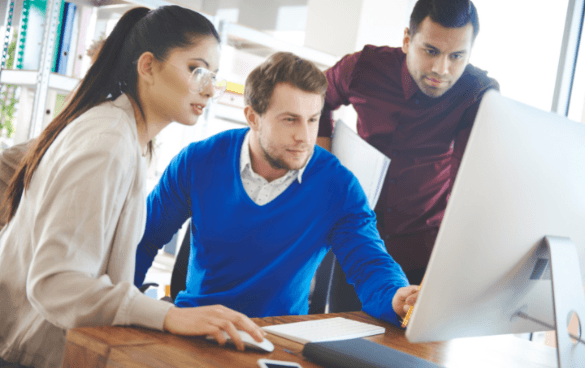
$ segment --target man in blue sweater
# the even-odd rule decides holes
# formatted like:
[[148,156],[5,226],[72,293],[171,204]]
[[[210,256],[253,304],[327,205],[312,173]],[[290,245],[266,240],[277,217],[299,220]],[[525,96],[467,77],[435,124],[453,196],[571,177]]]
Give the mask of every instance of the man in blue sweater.
[[246,107],[244,111],[250,128],[231,130],[189,145],[174,158],[148,198],[148,215],[145,233],[137,251],[135,283],[139,287],[157,252],[189,217],[192,221],[190,258],[185,290],[178,293],[175,302],[177,306],[187,307],[220,304],[252,317],[304,314],[308,313],[308,296],[312,277],[328,249],[332,248],[350,282],[354,285],[365,311],[373,316],[398,325],[417,296],[416,286],[410,286],[401,268],[388,254],[376,228],[375,216],[357,179],[330,153],[315,145],[327,83],[325,76],[314,64],[289,53],[277,53],[253,71],[247,79],[245,90]]

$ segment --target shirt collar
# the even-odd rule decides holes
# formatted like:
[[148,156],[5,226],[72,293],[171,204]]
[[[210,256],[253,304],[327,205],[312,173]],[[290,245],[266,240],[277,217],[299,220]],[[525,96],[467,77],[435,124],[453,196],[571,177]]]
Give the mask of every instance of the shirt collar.
[[[251,165],[251,161],[249,147],[249,143],[250,129],[246,134],[243,142],[241,151],[240,160],[240,173],[241,175],[248,166],[250,171],[254,172]],[[297,170],[289,170],[285,176],[288,175],[296,176],[296,178],[301,185],[302,181],[302,177],[305,170],[308,164],[305,164],[301,169]],[[307,163],[312,159],[312,154],[307,161]]]
[[402,67],[401,77],[404,94],[406,100],[409,100],[419,89],[416,83],[413,79],[409,71],[407,66],[406,57],[405,58]]

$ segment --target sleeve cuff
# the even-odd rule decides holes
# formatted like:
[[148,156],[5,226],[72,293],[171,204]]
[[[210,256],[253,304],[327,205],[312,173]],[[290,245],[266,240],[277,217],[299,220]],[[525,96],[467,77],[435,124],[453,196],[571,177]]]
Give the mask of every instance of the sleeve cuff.
[[390,303],[381,303],[384,305],[378,305],[377,306],[375,302],[372,309],[372,305],[363,305],[363,311],[369,314],[374,317],[382,320],[386,322],[391,323],[402,329],[402,319],[394,310],[392,306],[392,299],[400,286],[396,286],[387,293],[387,295],[391,295],[393,296],[389,299]]
[[163,331],[164,320],[168,310],[174,306],[173,304],[165,301],[154,299],[139,292],[134,299],[129,315],[129,324],[133,325],[137,325],[157,330]]

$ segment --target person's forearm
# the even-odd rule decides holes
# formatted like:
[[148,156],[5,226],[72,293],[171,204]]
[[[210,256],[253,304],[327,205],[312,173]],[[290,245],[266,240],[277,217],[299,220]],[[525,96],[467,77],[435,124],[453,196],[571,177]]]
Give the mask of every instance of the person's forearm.
[[27,296],[38,313],[51,323],[63,329],[68,329],[84,326],[122,325],[138,325],[162,331],[165,314],[173,304],[153,299],[141,293],[128,282],[122,282],[114,285],[107,275],[93,277],[79,272],[69,271],[58,273],[48,269],[45,276],[40,272],[35,272],[28,288]]
[[160,247],[143,239],[137,248],[136,256],[134,285],[137,287],[142,287],[146,274],[148,270],[152,265],[155,258],[159,250],[165,244],[161,244]]

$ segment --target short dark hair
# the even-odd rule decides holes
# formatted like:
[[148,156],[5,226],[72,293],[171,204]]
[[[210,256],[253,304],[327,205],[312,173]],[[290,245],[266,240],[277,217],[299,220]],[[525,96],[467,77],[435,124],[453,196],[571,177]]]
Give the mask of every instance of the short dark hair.
[[476,8],[471,0],[418,0],[411,14],[409,29],[411,38],[416,34],[421,23],[428,15],[434,23],[438,23],[444,27],[449,28],[459,28],[471,23],[473,27],[473,39],[474,41],[479,31],[479,21]]
[[253,70],[246,79],[244,92],[245,104],[251,106],[256,113],[263,115],[269,107],[274,89],[278,83],[288,83],[295,87],[307,92],[319,93],[324,99],[327,88],[327,80],[323,72],[312,62],[301,58],[289,52],[277,52],[271,56],[264,62]]

